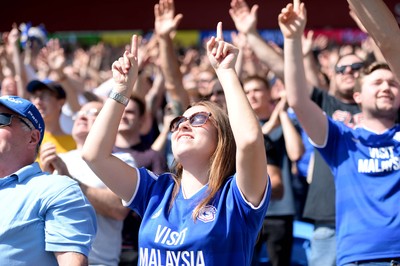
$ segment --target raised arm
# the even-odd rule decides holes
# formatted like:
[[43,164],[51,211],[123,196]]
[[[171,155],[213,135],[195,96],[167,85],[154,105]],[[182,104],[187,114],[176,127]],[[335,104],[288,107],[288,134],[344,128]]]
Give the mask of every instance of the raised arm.
[[8,36],[9,45],[12,47],[12,61],[14,65],[15,71],[15,79],[17,84],[17,88],[18,96],[22,97],[23,98],[28,98],[28,93],[26,89],[27,81],[27,76],[25,67],[24,67],[22,58],[19,47],[19,43],[20,35],[16,24],[14,24],[13,27]]
[[123,103],[125,98],[127,101],[132,92],[133,86],[136,81],[138,74],[138,63],[137,59],[138,39],[136,35],[132,35],[131,50],[124,52],[123,56],[113,63],[112,69],[115,86],[112,91],[114,98],[108,98],[92,127],[83,147],[82,152],[82,157],[101,180],[116,194],[125,201],[129,201],[136,189],[137,181],[137,174],[136,170],[111,154],[113,149],[118,128],[125,106]]
[[237,183],[246,199],[254,205],[258,206],[262,199],[268,181],[267,164],[264,146],[264,141],[260,126],[243,90],[235,71],[235,65],[238,54],[238,49],[232,45],[223,41],[222,28],[222,23],[219,22],[217,28],[217,36],[210,39],[207,44],[207,53],[210,61],[217,74],[219,80],[224,90],[228,109],[229,119],[237,147],[236,161]]
[[286,96],[286,91],[282,91],[281,99],[275,108],[279,110],[279,117],[280,123],[282,127],[283,134],[285,141],[285,146],[289,159],[293,162],[298,161],[304,153],[305,149],[304,146],[303,141],[299,132],[296,128],[289,116]]
[[399,81],[400,79],[400,62],[399,58],[400,54],[400,46],[395,44],[400,43],[400,30],[396,19],[383,0],[347,0],[351,8],[357,16],[369,34],[374,40],[380,49],[387,62],[396,76]]
[[155,20],[155,31],[159,44],[160,54],[159,54],[161,69],[165,79],[165,85],[168,92],[173,100],[180,103],[185,110],[189,104],[189,98],[187,93],[183,86],[182,75],[178,61],[178,60],[171,35],[184,15],[180,14],[175,16],[175,9],[173,0],[160,0],[158,5],[157,3],[154,8]]
[[257,15],[258,5],[253,5],[250,10],[245,0],[231,0],[231,7],[229,11],[230,15],[233,20],[235,24],[236,29],[240,32],[244,33],[247,37],[248,43],[260,61],[267,65],[275,75],[283,80],[284,71],[283,68],[283,59],[281,55],[275,51],[275,49],[268,44],[259,34],[256,27],[257,21]]
[[62,85],[66,92],[66,100],[70,107],[73,112],[78,112],[81,106],[78,100],[78,95],[80,91],[83,92],[83,85],[79,84],[68,75],[64,71],[66,64],[66,58],[63,47],[62,48],[58,39],[51,39],[41,51],[41,55],[45,58],[50,69],[50,78]]
[[320,145],[324,144],[327,133],[327,120],[322,111],[310,98],[307,89],[307,82],[303,63],[302,44],[302,37],[306,23],[306,10],[303,3],[300,3],[300,0],[295,0],[283,9],[278,17],[279,25],[284,37],[284,51],[285,73],[285,85],[287,93],[288,104],[293,108],[302,126],[314,143]]

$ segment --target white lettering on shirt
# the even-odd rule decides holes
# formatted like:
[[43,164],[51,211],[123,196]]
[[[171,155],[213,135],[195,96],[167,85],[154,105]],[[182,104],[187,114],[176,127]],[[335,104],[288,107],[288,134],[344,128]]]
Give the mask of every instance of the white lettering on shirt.
[[[181,266],[179,265],[188,266],[205,266],[205,263],[203,251],[175,251],[154,249],[144,248],[140,247],[140,261],[139,266],[163,266],[161,265],[169,266]],[[165,261],[163,261],[162,255],[164,252]]]
[[179,232],[178,231],[174,231],[170,228],[164,226],[158,225],[157,230],[154,241],[156,243],[167,244],[165,245],[172,246],[180,245],[184,242],[186,235],[187,228]]
[[390,147],[369,148],[369,154],[371,158],[367,159],[358,159],[358,173],[378,173],[385,172],[396,171],[400,169],[400,157],[396,157],[394,153],[394,146],[388,146]]

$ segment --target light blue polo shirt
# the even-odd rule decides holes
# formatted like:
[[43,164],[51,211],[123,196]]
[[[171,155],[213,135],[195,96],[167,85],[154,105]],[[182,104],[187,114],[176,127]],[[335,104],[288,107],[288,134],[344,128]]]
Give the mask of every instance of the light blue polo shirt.
[[38,163],[33,163],[6,177],[0,179],[0,265],[58,265],[53,252],[64,252],[71,251],[81,253],[87,256],[96,232],[96,218],[94,210],[75,181],[66,176],[50,175],[41,171]]

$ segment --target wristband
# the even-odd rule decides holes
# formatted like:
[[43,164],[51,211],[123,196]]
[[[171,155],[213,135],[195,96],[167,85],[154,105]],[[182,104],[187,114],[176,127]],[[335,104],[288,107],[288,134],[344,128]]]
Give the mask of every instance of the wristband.
[[120,93],[119,93],[115,91],[112,91],[110,92],[108,97],[125,106],[127,106],[129,101],[129,98],[128,98]]

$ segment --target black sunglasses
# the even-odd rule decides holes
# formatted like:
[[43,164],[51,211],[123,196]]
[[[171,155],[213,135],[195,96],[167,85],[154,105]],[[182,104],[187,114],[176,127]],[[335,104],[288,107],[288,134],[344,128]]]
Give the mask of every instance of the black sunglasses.
[[3,127],[8,126],[12,123],[12,119],[15,117],[17,118],[23,123],[31,130],[33,129],[24,119],[17,115],[5,113],[0,113],[0,128]]
[[349,67],[351,68],[351,71],[358,71],[365,66],[363,62],[357,62],[359,63],[354,63],[350,65],[335,66],[335,72],[339,74],[344,74],[348,66]]
[[172,120],[170,126],[170,132],[174,132],[177,131],[181,123],[188,121],[192,127],[199,127],[205,124],[211,115],[211,113],[207,112],[199,112],[192,114],[190,117],[180,116],[177,117]]

